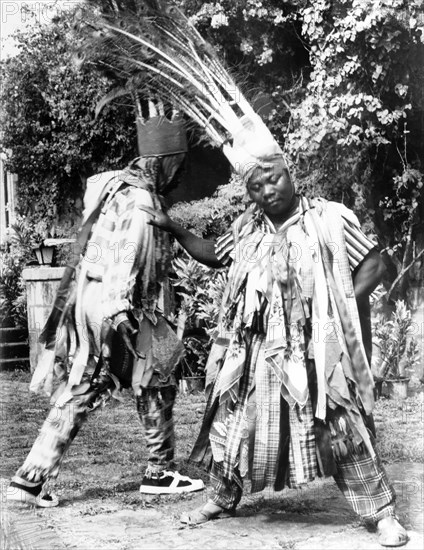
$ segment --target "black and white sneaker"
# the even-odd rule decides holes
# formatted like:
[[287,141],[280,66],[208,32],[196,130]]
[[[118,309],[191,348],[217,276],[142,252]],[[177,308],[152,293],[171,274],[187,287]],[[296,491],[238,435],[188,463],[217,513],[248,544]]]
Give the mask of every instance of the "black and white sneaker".
[[163,494],[175,494],[199,491],[204,489],[204,484],[202,480],[198,479],[194,480],[177,472],[169,471],[163,471],[150,477],[144,476],[140,489],[141,493],[158,495]]
[[17,476],[14,476],[11,481],[8,488],[7,487],[6,498],[7,502],[12,503],[28,504],[44,508],[48,508],[58,506],[59,502],[58,498],[55,495],[46,493],[43,489],[42,483],[33,483]]

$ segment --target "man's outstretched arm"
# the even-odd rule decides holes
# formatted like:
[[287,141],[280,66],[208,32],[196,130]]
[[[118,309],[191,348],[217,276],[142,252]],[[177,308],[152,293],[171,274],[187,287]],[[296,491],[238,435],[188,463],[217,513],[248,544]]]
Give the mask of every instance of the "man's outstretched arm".
[[220,261],[215,253],[215,245],[214,241],[204,239],[195,235],[174,221],[164,212],[155,210],[151,208],[143,206],[138,208],[148,213],[151,217],[147,223],[151,225],[155,226],[172,234],[186,251],[196,260],[205,265],[218,268],[223,266],[222,262]]

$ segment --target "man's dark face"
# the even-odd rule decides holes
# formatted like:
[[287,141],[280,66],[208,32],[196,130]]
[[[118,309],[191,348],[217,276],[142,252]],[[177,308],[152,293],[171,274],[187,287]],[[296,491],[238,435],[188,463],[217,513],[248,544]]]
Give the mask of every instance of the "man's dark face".
[[247,190],[250,197],[265,213],[273,221],[279,221],[283,222],[292,209],[296,200],[294,186],[291,181],[287,168],[283,160],[278,159],[263,168],[259,167],[256,168],[249,179],[247,185]]

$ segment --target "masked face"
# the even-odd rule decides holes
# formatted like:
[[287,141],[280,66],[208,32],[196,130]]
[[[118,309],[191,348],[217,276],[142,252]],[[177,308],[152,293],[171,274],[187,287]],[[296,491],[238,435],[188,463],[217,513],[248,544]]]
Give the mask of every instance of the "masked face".
[[173,188],[177,186],[184,171],[184,167],[185,153],[179,153],[160,157],[156,156],[150,157],[140,157],[136,159],[130,164],[129,168],[138,172],[144,179],[148,183],[152,186],[156,193],[163,196],[169,193]]
[[186,155],[183,153],[160,157],[161,169],[161,174],[160,193],[165,196],[168,194],[180,184],[183,173],[184,175],[185,165],[185,161]]
[[252,173],[247,183],[247,190],[250,197],[265,213],[273,222],[282,223],[289,217],[297,205],[297,199],[294,186],[290,178],[285,162],[281,159],[277,159],[271,163],[267,164],[262,167],[257,167]]

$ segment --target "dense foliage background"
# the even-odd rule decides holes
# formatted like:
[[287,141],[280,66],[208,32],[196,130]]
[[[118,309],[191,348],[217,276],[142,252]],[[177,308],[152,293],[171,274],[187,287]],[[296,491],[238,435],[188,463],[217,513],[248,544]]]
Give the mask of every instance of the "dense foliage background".
[[2,92],[1,127],[1,148],[7,155],[7,168],[19,176],[19,211],[32,219],[36,223],[42,220],[52,223],[67,224],[81,213],[83,191],[87,177],[99,171],[120,166],[135,156],[135,125],[131,106],[116,105],[110,107],[100,122],[94,122],[93,109],[96,103],[109,89],[110,84],[87,67],[79,68],[73,61],[73,37],[72,20],[70,16],[64,16],[47,25],[36,25],[29,32],[17,34],[18,54],[1,63]]
[[179,1],[202,32],[207,33],[236,72],[244,75],[244,90],[253,100],[261,90],[272,98],[268,116],[269,125],[285,145],[298,185],[307,193],[316,194],[342,201],[355,210],[368,231],[375,234],[390,258],[388,287],[391,297],[406,296],[413,308],[423,299],[424,202],[423,197],[424,122],[424,7],[420,0],[298,0],[276,1],[237,0],[204,3],[196,0]]
[[[250,99],[262,103],[261,113],[285,148],[297,183],[306,192],[340,200],[355,210],[368,232],[375,234],[391,259],[387,287],[392,298],[405,297],[414,309],[424,297],[423,265],[424,247],[423,207],[424,109],[424,8],[420,0],[225,0],[207,3],[196,0],[177,0],[202,33],[214,43]],[[111,88],[111,83],[96,74],[87,66],[77,69],[72,57],[73,32],[72,17],[69,13],[47,26],[36,27],[28,34],[19,36],[20,54],[2,64],[2,148],[8,152],[8,168],[19,176],[19,210],[35,221],[45,219],[61,223],[81,210],[81,196],[86,177],[105,168],[123,166],[135,153],[135,140],[133,107],[120,101],[108,106],[97,121],[92,122],[95,103]],[[220,191],[212,233],[237,211],[234,185]],[[181,221],[205,234],[206,226],[196,213],[197,209],[182,205],[175,213]],[[213,207],[204,201],[198,207],[209,212]]]

